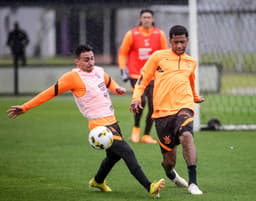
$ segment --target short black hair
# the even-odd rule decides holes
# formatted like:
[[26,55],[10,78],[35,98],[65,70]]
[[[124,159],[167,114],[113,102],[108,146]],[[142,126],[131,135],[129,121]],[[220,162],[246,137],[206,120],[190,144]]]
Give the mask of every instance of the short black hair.
[[188,39],[188,32],[186,28],[184,26],[180,25],[176,25],[172,27],[171,26],[169,33],[169,37],[171,40],[173,36],[178,35],[185,35]]
[[80,45],[76,48],[75,52],[75,56],[78,58],[79,58],[81,53],[86,52],[93,51],[93,48],[88,44],[84,45]]
[[142,9],[140,12],[140,16],[145,13],[150,13],[153,17],[154,15],[154,11],[153,11],[149,9]]

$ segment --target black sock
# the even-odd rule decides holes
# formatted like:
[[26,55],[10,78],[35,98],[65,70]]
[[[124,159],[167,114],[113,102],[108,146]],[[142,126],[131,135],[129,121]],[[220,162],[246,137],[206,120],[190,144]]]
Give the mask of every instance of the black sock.
[[174,171],[172,169],[167,175],[167,177],[171,179],[171,180],[175,179],[176,175]]
[[196,169],[196,165],[189,165],[188,168],[189,180],[189,184],[193,183],[197,185],[197,176]]

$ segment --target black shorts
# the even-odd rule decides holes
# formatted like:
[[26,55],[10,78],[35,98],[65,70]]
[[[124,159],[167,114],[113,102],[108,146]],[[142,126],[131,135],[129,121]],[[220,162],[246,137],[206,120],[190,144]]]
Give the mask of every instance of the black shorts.
[[162,153],[164,153],[172,150],[175,146],[180,144],[179,137],[184,131],[189,131],[193,136],[193,111],[189,109],[185,108],[180,110],[177,114],[164,117],[155,119],[155,124],[161,150]]
[[118,139],[122,140],[122,133],[118,123],[113,123],[115,124],[105,126],[107,127],[112,131],[114,138],[115,139],[119,140]]

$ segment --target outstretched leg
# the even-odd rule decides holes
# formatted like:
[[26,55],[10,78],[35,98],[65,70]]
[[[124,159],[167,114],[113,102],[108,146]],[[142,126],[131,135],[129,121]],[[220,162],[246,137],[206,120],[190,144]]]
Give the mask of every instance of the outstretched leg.
[[184,159],[186,162],[188,170],[189,180],[189,185],[188,190],[191,194],[195,195],[199,195],[203,192],[198,188],[197,183],[197,172],[196,168],[197,160],[196,148],[194,143],[193,132],[193,115],[192,111],[187,109],[182,109],[178,114],[178,118],[177,123],[180,124],[179,133],[179,140],[182,146],[183,150],[183,155]]

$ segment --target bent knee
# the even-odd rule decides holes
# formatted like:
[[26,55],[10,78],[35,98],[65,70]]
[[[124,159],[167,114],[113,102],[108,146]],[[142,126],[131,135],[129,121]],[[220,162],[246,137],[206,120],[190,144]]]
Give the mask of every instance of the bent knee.
[[193,137],[192,133],[188,131],[184,131],[181,135],[181,137],[186,138],[193,138]]

